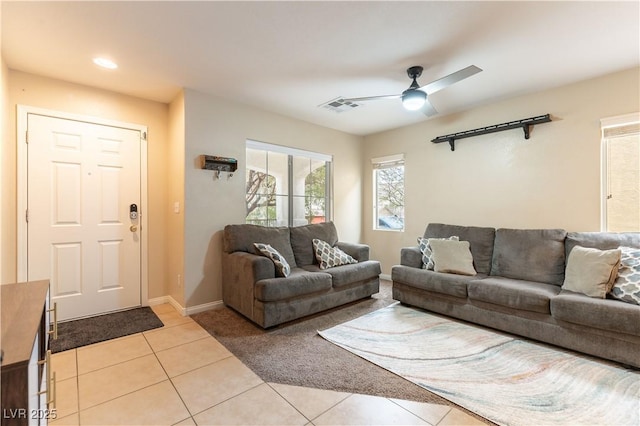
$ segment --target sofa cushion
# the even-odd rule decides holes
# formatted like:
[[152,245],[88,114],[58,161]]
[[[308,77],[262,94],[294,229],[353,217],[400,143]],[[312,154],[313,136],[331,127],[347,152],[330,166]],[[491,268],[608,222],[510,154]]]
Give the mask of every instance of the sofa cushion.
[[313,238],[328,242],[333,247],[338,241],[338,236],[337,231],[333,222],[326,222],[324,223],[312,224],[295,227],[290,228],[291,245],[297,266],[301,266],[317,264],[312,243]]
[[330,290],[332,286],[332,276],[321,272],[312,273],[300,268],[293,268],[289,277],[285,278],[279,277],[260,280],[255,283],[254,291],[255,298],[261,301],[266,302],[280,301],[304,295]]
[[574,246],[578,245],[585,247],[596,248],[602,250],[614,249],[620,246],[625,246],[629,247],[640,248],[640,232],[617,233],[609,232],[568,232],[565,243],[565,251],[567,258]]
[[619,271],[610,294],[614,298],[629,303],[640,305],[640,248],[634,248],[621,246],[621,262]]
[[328,269],[321,270],[318,265],[309,265],[302,267],[309,272],[322,272],[331,275],[333,287],[337,288],[364,281],[378,277],[381,272],[380,263],[377,261],[370,260],[352,264],[348,264]]
[[324,270],[343,265],[359,263],[359,262],[343,251],[336,247],[332,247],[329,243],[318,239],[313,239],[312,242],[316,259],[320,268]]
[[254,245],[263,256],[267,257],[274,263],[276,274],[276,276],[284,277],[288,277],[291,270],[290,266],[281,254],[270,245],[261,243],[254,243]]
[[290,232],[288,227],[267,227],[249,224],[239,224],[235,225],[227,225],[224,229],[224,252],[231,253],[237,251],[242,251],[254,254],[260,254],[258,250],[255,248],[254,243],[260,243],[269,244],[281,254],[292,268],[297,266],[290,241]]
[[565,273],[565,279],[561,289],[582,293],[590,297],[605,298],[607,294],[611,289],[616,278],[620,264],[621,254],[621,249],[602,250],[591,248],[587,248],[580,246],[575,246],[568,257]]
[[564,242],[566,235],[566,231],[559,229],[497,229],[491,269],[491,275],[529,281],[553,284],[561,286],[564,280],[565,260],[565,249]]
[[397,265],[392,267],[392,280],[419,289],[466,299],[467,295],[467,285],[470,281],[486,275],[475,276],[471,276],[443,273],[406,266]]
[[469,241],[470,245],[470,249],[473,257],[475,270],[480,274],[489,274],[491,268],[492,256],[494,246],[495,228],[484,227],[468,226],[452,225],[437,223],[429,223],[424,234],[424,238],[448,238],[452,236],[458,236],[460,241]]
[[473,265],[473,259],[469,247],[469,242],[465,241],[434,239],[429,239],[429,244],[432,249],[432,256],[434,264],[434,270],[437,272],[451,273],[463,275],[477,275]]
[[561,289],[555,285],[543,283],[525,281],[501,277],[490,277],[482,280],[476,280],[469,282],[467,290],[470,299],[477,300],[511,308],[547,314],[550,314],[550,299],[560,293]]
[[565,290],[551,300],[551,313],[555,319],[600,329],[640,336],[640,306],[626,303],[612,299],[597,299],[578,293]]

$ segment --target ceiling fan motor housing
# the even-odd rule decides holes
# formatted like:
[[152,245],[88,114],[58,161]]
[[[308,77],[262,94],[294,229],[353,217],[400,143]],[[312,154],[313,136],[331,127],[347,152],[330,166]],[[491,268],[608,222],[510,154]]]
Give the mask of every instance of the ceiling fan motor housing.
[[409,77],[415,80],[417,78],[421,76],[423,70],[423,66],[413,66],[407,69],[407,73]]

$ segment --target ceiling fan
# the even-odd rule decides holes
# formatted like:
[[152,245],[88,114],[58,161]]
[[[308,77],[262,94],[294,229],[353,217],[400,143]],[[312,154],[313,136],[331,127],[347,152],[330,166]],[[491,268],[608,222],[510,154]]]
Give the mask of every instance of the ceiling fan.
[[407,69],[407,74],[413,81],[407,90],[398,95],[385,95],[355,98],[343,98],[342,101],[351,102],[359,102],[373,100],[401,98],[403,106],[408,110],[414,111],[421,110],[425,115],[430,116],[437,114],[437,111],[429,101],[427,97],[457,82],[467,78],[481,71],[478,67],[471,65],[437,80],[431,82],[423,86],[419,86],[416,79],[421,76],[423,70],[423,66],[413,66]]

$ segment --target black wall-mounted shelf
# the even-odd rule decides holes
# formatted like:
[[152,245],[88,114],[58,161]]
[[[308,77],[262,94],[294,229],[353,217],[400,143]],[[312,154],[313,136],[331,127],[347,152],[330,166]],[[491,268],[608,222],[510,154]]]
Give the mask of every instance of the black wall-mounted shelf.
[[485,127],[437,137],[431,140],[434,143],[438,143],[449,142],[452,151],[455,151],[455,140],[487,134],[517,128],[523,128],[525,140],[530,138],[530,127],[536,124],[551,122],[550,114],[545,114],[547,115],[538,116],[504,123]]

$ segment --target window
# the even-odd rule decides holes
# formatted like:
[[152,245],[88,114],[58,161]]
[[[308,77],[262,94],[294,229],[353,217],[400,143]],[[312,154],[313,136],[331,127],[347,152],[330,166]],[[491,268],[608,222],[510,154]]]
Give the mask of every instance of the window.
[[246,144],[246,223],[268,226],[297,226],[330,221],[331,195],[331,156],[248,140]]
[[604,231],[616,232],[640,231],[640,114],[635,114],[602,120],[603,154],[603,205],[602,214]]
[[372,159],[373,170],[374,210],[373,216],[374,220],[373,228],[377,230],[404,230],[404,154],[396,155]]

